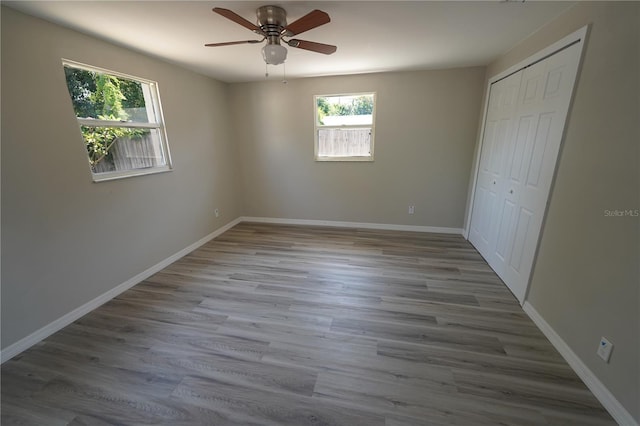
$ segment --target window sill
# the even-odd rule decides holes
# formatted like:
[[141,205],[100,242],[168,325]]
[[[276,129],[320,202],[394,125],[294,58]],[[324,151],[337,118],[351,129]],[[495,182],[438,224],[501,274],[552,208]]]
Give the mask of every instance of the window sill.
[[139,169],[127,171],[119,172],[92,173],[92,179],[94,183],[98,183],[102,182],[115,180],[122,179],[139,176],[154,174],[169,172],[173,170],[171,166],[164,166],[160,167],[156,167],[145,169]]
[[373,162],[374,160],[373,156],[356,156],[346,157],[348,156],[342,157],[324,157],[316,156],[315,159],[316,162]]

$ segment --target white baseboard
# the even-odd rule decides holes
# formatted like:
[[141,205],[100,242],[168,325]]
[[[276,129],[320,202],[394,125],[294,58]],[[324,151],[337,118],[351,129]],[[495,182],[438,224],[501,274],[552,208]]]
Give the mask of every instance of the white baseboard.
[[524,310],[532,320],[549,340],[599,401],[619,425],[628,426],[638,426],[639,424],[606,387],[584,363],[571,349],[567,344],[544,319],[528,301],[525,301],[523,307]]
[[3,363],[56,332],[149,277],[165,268],[180,258],[201,246],[241,222],[252,222],[282,224],[316,226],[343,227],[353,228],[425,232],[451,234],[462,234],[463,230],[459,228],[402,225],[318,220],[290,219],[255,217],[239,217],[208,235],[144,271],[59,318],[4,349],[0,354],[0,362]]
[[127,290],[165,268],[175,261],[198,248],[241,222],[239,218],[225,225],[185,248],[106,292],[52,322],[1,351],[0,359],[2,364],[10,359],[56,332]]
[[370,223],[339,221],[296,219],[271,218],[267,217],[241,217],[241,222],[273,223],[272,224],[300,225],[315,226],[340,227],[368,229],[389,230],[417,232],[439,233],[448,234],[455,234],[462,235],[464,229],[458,228],[423,226],[403,225],[392,224]]
[[[239,217],[192,244],[81,306],[66,314],[1,351],[0,358],[2,364],[32,346],[137,284],[165,268],[177,260],[225,232],[241,222],[251,222],[298,225],[341,227],[388,230],[441,233],[462,235],[464,230],[460,228],[403,225],[334,221],[256,217]],[[523,306],[524,310],[596,397],[619,424],[626,426],[640,426],[632,416],[606,387],[570,348],[527,300]]]

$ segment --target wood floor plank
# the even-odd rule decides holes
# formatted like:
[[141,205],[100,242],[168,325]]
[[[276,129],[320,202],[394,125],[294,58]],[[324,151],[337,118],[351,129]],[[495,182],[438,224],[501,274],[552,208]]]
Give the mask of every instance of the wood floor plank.
[[[73,411],[58,407],[47,407],[39,403],[38,398],[28,397],[16,397],[12,395],[2,395],[2,401],[3,409],[1,413],[0,422],[4,425],[29,425],[40,426],[42,425],[65,426],[71,423],[76,415]],[[8,406],[8,410],[3,408]]]
[[328,425],[375,426],[384,424],[384,417],[359,410],[346,409],[338,405],[326,403],[317,399],[297,395],[284,397],[278,393],[251,389],[214,380],[197,377],[187,376],[174,392],[175,397],[206,408],[222,412],[244,421],[267,425]]
[[544,380],[550,383],[560,383],[577,386],[584,386],[580,380],[567,364],[552,363],[492,354],[473,352],[451,348],[413,344],[396,341],[380,341],[378,345],[378,355],[383,356],[402,359],[425,364],[449,367],[453,370],[458,369],[469,371],[481,371],[494,374],[498,377],[503,376],[511,378],[528,378]]
[[498,377],[481,372],[461,371],[453,371],[458,393],[484,396],[492,399],[498,398],[516,405],[528,408],[539,406],[543,406],[551,410],[560,406],[564,412],[574,412],[578,414],[608,418],[608,414],[604,416],[599,403],[588,390],[577,386],[569,386],[532,379],[524,379],[520,378],[516,380],[502,376]]
[[508,420],[508,424],[535,425],[544,422],[543,416],[534,410],[521,407],[510,407],[497,400],[489,407],[482,401],[453,391],[427,390],[416,392],[413,384],[401,381],[382,381],[359,375],[327,373],[319,374],[314,396],[338,403],[350,402],[356,406],[376,407],[395,419],[404,418],[405,423],[420,424],[419,419],[428,419],[427,424],[494,424]]
[[155,372],[170,371],[183,377],[190,375],[215,380],[236,386],[261,389],[266,392],[273,391],[295,395],[302,395],[311,396],[317,377],[317,372],[313,369],[292,365],[282,366],[249,359],[230,358],[224,355],[211,353],[201,354],[194,354],[189,350],[183,350],[180,346],[159,345],[144,355],[141,360],[145,365],[142,369]]
[[418,326],[405,324],[401,325],[395,323],[360,320],[349,318],[334,318],[330,330],[342,332],[365,335],[381,339],[428,344],[438,346],[450,347],[482,353],[505,354],[504,348],[498,339],[474,334],[449,330],[444,330],[440,328],[426,325]]
[[513,296],[473,247],[459,235],[340,228],[241,223],[1,366],[1,424],[6,425],[127,425],[148,424],[195,425],[388,425],[606,425],[615,423],[517,303]]
[[296,343],[275,343],[271,345],[269,352],[264,355],[263,360],[267,362],[283,365],[301,365],[321,372],[330,372],[338,374],[363,377],[384,382],[400,382],[409,384],[422,392],[433,391],[444,393],[451,393],[455,390],[452,372],[447,367],[421,365],[403,360],[380,357],[365,343],[358,346],[347,340],[342,346],[328,345],[319,346],[312,341]]

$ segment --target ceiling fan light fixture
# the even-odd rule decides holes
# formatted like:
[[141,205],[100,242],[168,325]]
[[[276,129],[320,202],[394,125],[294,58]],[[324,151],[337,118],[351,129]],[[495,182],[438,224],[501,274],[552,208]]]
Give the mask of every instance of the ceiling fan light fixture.
[[278,65],[284,63],[286,59],[287,55],[287,49],[283,46],[279,44],[266,44],[262,49],[263,58],[267,64],[274,65]]

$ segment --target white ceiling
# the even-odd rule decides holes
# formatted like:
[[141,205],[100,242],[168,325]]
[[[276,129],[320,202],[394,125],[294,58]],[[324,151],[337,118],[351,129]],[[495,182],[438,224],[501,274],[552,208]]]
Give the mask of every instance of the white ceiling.
[[[231,41],[255,38],[252,32],[212,12],[213,6],[230,9],[252,22],[256,22],[255,9],[266,4],[276,4],[286,9],[290,23],[314,9],[325,10],[331,17],[330,23],[302,34],[296,38],[337,45],[338,51],[330,56],[288,47],[289,53],[285,66],[288,78],[387,71],[429,69],[486,65],[570,7],[574,2],[554,1],[314,1],[265,1],[42,1],[2,2],[10,7],[163,59],[226,82],[256,81],[264,79],[265,67],[260,51],[261,45],[240,45],[214,48],[204,47],[204,43]],[[269,69],[272,76],[282,77],[283,65]]]

